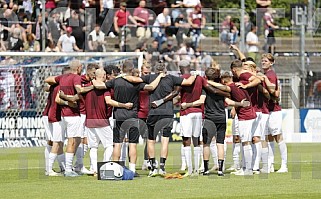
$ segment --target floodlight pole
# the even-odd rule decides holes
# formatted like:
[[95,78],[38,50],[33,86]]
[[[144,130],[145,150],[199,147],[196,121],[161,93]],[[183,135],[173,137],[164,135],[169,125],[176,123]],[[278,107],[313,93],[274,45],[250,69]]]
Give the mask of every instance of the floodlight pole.
[[44,0],[41,1],[42,7],[42,34],[41,32],[42,36],[42,50],[44,53],[45,49],[46,37],[45,33],[46,29],[45,26],[46,28],[45,13],[45,5],[46,1]]
[[241,0],[241,12],[240,27],[240,38],[241,36],[240,43],[240,48],[241,52],[245,53],[245,26],[244,22],[245,10],[245,0]]
[[306,7],[302,8],[300,7],[296,7],[296,15],[297,15],[296,19],[302,18],[300,19],[302,20],[297,20],[297,24],[300,25],[300,59],[302,75],[302,83],[303,89],[302,87],[303,95],[303,105],[305,108],[306,104],[306,77],[307,75],[305,63],[305,27],[307,23],[307,9]]

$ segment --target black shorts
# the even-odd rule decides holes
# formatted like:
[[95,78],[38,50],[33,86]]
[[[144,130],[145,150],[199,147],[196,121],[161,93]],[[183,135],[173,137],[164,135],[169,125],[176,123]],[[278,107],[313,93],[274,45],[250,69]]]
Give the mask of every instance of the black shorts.
[[225,137],[226,131],[226,123],[215,123],[211,120],[209,119],[205,119],[204,124],[202,131],[203,140],[204,144],[210,144],[213,137],[215,136],[216,138],[216,143],[223,144],[224,144]]
[[224,144],[226,131],[226,123],[216,123],[217,133],[216,139],[216,143],[223,144]]
[[123,121],[116,121],[115,128],[114,126],[113,133],[113,142],[116,143],[122,143],[124,139],[126,134],[128,135],[127,137],[129,141],[129,143],[138,143],[139,141],[139,129],[134,125],[132,125],[132,127],[125,125],[127,126],[123,126],[121,125],[125,122]]
[[151,140],[155,140],[159,132],[161,132],[163,137],[169,137],[169,135],[171,132],[173,125],[173,120],[174,122],[173,115],[150,115],[152,116],[148,116],[146,123],[147,123],[148,131],[148,139]]

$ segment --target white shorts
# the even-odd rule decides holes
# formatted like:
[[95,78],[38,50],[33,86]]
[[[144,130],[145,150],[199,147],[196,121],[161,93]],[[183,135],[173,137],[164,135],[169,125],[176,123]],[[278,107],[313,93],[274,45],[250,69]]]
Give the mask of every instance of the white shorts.
[[268,132],[268,127],[267,123],[268,125],[269,114],[263,114],[262,112],[261,123],[263,131],[263,135],[262,133],[263,137],[262,135],[261,140],[265,140],[265,136],[269,134],[267,134]]
[[62,117],[62,128],[63,132],[66,132],[66,137],[68,138],[81,137],[82,135],[81,124],[81,120],[80,116],[72,116],[68,117]]
[[241,135],[239,133],[239,125],[238,121],[239,123],[238,116],[236,115],[232,122],[232,134],[237,136]]
[[242,142],[250,142],[252,141],[253,133],[254,133],[252,129],[253,128],[253,124],[255,120],[256,119],[253,119],[249,120],[244,120],[238,121],[239,127],[239,133],[241,141]]
[[262,112],[256,112],[256,116],[258,117],[255,118],[255,122],[254,120],[252,131],[253,129],[253,136],[260,137],[262,137],[263,131],[261,123],[262,123]]
[[86,116],[85,114],[80,114],[81,126],[81,128],[80,126],[82,133],[81,131],[82,135],[81,138],[86,138],[88,133],[87,132],[87,127],[85,126]]
[[112,117],[109,118],[110,127],[112,130],[115,126],[116,119],[115,119]]
[[202,125],[203,121],[202,117],[202,113],[189,113],[189,114],[182,116],[180,116],[181,130],[183,137],[200,137],[202,130]]
[[98,148],[100,142],[101,142],[105,149],[108,146],[112,146],[113,144],[113,132],[110,126],[105,126],[107,127],[95,128],[87,128],[88,132],[88,147],[91,148]]
[[281,134],[282,122],[282,111],[276,111],[274,112],[270,112],[268,122],[268,135],[272,135],[273,136]]
[[52,141],[55,142],[63,142],[65,139],[65,134],[63,130],[62,122],[60,121],[58,122],[51,123],[53,128],[53,132]]
[[48,116],[42,116],[42,120],[44,127],[46,136],[46,140],[51,141],[52,141],[52,133],[53,135],[52,131],[53,133],[52,123],[49,123],[48,118]]

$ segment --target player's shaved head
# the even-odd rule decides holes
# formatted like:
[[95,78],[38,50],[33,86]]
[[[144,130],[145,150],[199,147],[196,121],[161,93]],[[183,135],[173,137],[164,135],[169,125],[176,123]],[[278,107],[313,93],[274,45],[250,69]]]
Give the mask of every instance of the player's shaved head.
[[106,81],[106,73],[104,69],[100,68],[95,71],[96,79],[100,81],[104,81],[102,82]]
[[75,59],[71,61],[70,60],[69,65],[70,69],[73,70],[77,69],[80,65],[81,67],[81,62],[79,60]]
[[70,60],[69,65],[70,69],[72,73],[78,73],[76,74],[80,75],[82,70],[82,65],[80,61],[76,59],[75,59],[71,61]]
[[104,69],[100,69],[100,68],[96,70],[96,77],[101,77],[105,75],[106,73]]

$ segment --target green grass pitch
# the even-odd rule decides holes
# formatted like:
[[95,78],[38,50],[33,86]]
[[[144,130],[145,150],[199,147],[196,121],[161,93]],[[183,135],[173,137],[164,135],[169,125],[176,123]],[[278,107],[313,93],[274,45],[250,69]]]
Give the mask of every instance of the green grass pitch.
[[[257,175],[250,177],[235,176],[227,173],[225,177],[218,178],[215,173],[209,176],[201,176],[185,179],[175,179],[167,180],[160,177],[150,178],[147,177],[147,171],[141,171],[143,145],[138,145],[139,157],[137,166],[138,172],[142,176],[131,181],[98,181],[95,177],[89,176],[83,176],[76,178],[54,177],[48,177],[44,175],[44,171],[43,148],[32,148],[0,149],[0,198],[32,198],[133,198],[233,198],[321,198],[321,144],[288,144],[288,161],[289,173],[282,174],[274,173],[267,175]],[[170,143],[170,148],[169,157],[167,161],[167,172],[175,172],[179,170],[180,166],[180,143]],[[276,143],[275,148],[276,153],[275,162],[276,171],[280,165],[280,156]],[[231,152],[231,145],[229,145],[227,155],[227,167],[229,167],[232,161]],[[89,166],[89,152],[85,159],[85,165]],[[102,152],[100,149],[98,158],[102,158]],[[159,143],[157,147],[159,150]]]

